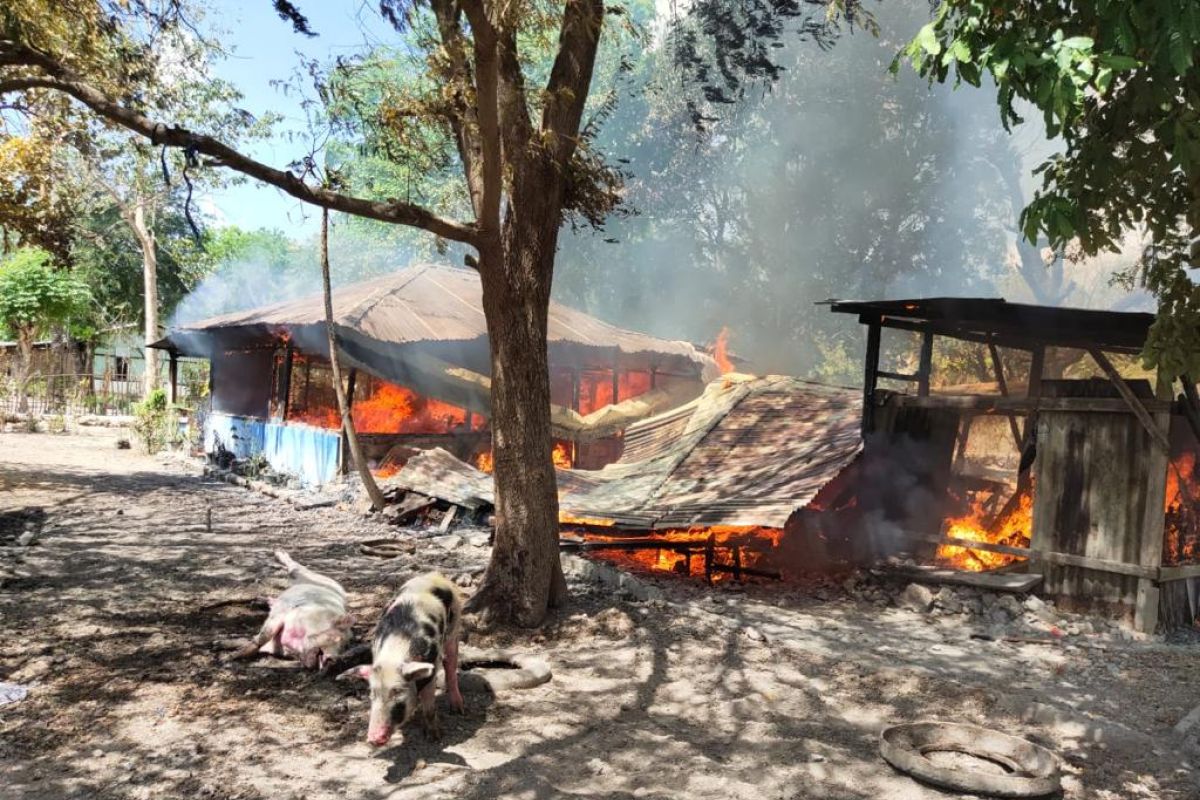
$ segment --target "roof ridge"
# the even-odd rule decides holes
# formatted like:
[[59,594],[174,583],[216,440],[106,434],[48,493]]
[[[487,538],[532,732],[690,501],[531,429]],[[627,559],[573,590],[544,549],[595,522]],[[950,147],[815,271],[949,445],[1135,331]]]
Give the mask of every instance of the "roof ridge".
[[[391,274],[400,278],[399,284],[393,284],[364,298],[346,314],[346,320],[349,325],[356,325],[360,323],[369,311],[379,304],[382,300],[409,285],[421,274],[425,272],[430,265],[424,264],[417,264],[408,266]],[[411,276],[403,276],[408,272],[412,272]],[[380,276],[381,279],[387,276]]]

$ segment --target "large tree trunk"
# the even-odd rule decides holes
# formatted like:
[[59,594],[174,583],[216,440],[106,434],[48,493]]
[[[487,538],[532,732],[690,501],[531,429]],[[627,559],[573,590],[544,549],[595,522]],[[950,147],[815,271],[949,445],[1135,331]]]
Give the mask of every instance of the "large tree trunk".
[[144,386],[146,395],[159,386],[159,351],[148,346],[159,339],[158,311],[157,258],[155,237],[146,222],[144,203],[139,201],[134,207],[132,219],[135,234],[139,242],[143,258],[144,304]]
[[547,332],[550,295],[558,226],[559,203],[556,176],[545,175],[546,181],[528,180],[525,185],[542,189],[515,194],[498,252],[481,252],[480,269],[492,367],[491,410],[496,508],[496,539],[482,588],[472,599],[471,607],[498,621],[536,627],[550,608],[565,601],[566,588],[559,555],[558,495],[552,457]]

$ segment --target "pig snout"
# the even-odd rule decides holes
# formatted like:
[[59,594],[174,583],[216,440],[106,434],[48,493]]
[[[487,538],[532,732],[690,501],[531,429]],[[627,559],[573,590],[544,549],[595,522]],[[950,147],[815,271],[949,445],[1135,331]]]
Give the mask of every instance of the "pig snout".
[[379,747],[386,745],[392,736],[392,729],[390,725],[386,725],[377,728],[373,727],[368,729],[367,739],[370,744],[374,746]]

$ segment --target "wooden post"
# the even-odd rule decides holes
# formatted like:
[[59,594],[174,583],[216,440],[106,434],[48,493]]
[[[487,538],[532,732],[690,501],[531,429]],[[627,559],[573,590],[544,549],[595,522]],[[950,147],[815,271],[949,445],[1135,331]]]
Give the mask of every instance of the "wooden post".
[[[351,460],[349,450],[349,445],[348,436],[344,424],[341,431],[340,456],[340,470],[343,475],[348,474]],[[347,382],[347,414],[352,416],[352,409],[356,385],[357,369],[351,368],[348,373]]]
[[705,562],[705,578],[708,585],[712,585],[713,564],[715,549],[715,533],[710,533],[706,540],[704,560]]
[[284,371],[282,385],[281,420],[287,421],[290,399],[291,380],[293,356],[293,349],[290,341],[288,341],[285,346],[283,366]]
[[[1037,400],[1041,395],[1041,386],[1044,372],[1045,346],[1035,348],[1032,352],[1029,377],[1027,389],[1027,397]],[[1036,422],[1037,416],[1036,412],[1032,412],[1026,416],[1023,434],[1023,441],[1027,446],[1036,432]]]
[[[1009,393],[998,349],[994,343],[989,342],[988,346],[994,373],[1001,395],[1007,397]],[[1023,446],[1023,437],[1015,416],[1010,414],[1008,419],[1016,448],[1020,451]]]
[[168,370],[169,374],[168,390],[169,394],[168,399],[169,403],[173,405],[178,402],[178,352],[172,348],[169,352]]
[[619,401],[619,351],[614,356],[612,370],[612,395],[611,404],[616,405]]
[[918,373],[918,396],[928,396],[930,392],[934,335],[931,331],[925,331],[922,335],[922,341]]
[[657,388],[657,366],[652,366],[650,370],[650,389],[653,390]]
[[[1153,418],[1154,427],[1164,441],[1168,441],[1166,453],[1166,469],[1153,471],[1147,475],[1147,496],[1149,501],[1146,505],[1142,527],[1142,537],[1139,550],[1139,566],[1159,568],[1162,562],[1165,517],[1163,510],[1170,453],[1168,436],[1170,431],[1171,415],[1169,411],[1154,413]],[[1147,578],[1139,578],[1134,612],[1134,626],[1137,631],[1150,634],[1155,633],[1158,626],[1161,590],[1157,582]],[[1171,400],[1173,379],[1161,373],[1157,377],[1156,395],[1159,400]]]
[[572,381],[572,409],[578,413],[582,413],[580,408],[581,392],[581,372],[578,368],[571,369]]
[[881,326],[879,318],[876,317],[868,321],[868,334],[866,347],[862,409],[862,434],[864,438],[874,429],[874,402],[877,380],[878,366],[880,351]]

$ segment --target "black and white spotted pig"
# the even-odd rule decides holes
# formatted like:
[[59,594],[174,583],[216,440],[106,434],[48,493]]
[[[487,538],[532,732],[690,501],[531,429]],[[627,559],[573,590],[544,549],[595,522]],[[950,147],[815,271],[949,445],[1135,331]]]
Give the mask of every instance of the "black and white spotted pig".
[[440,733],[435,705],[436,673],[439,665],[444,665],[446,690],[453,708],[463,710],[463,700],[457,683],[458,645],[462,613],[462,597],[456,585],[438,573],[429,573],[414,578],[405,583],[377,625],[372,646],[372,664],[349,669],[338,677],[361,677],[370,684],[370,712],[367,739],[374,746],[386,745],[396,727],[403,726],[415,713],[419,704],[425,729],[435,739]]

